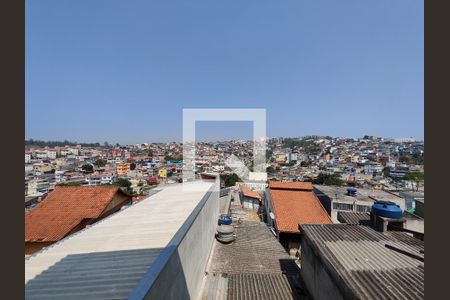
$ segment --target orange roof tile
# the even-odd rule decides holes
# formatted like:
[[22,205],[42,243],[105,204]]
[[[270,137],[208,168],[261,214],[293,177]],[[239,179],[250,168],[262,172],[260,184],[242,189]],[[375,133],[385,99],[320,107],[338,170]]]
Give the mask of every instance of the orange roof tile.
[[54,191],[49,194],[46,199],[41,202],[32,210],[25,214],[25,242],[34,242],[38,241],[45,242],[51,242],[60,240],[72,231],[78,224],[85,219],[96,219],[101,215],[119,189],[117,186],[100,186],[78,187],[63,187],[57,186]]
[[247,197],[253,198],[260,199],[260,195],[257,192],[253,191],[245,185],[242,185],[241,188],[244,196]]
[[311,182],[290,182],[274,181],[270,181],[269,184],[269,188],[274,189],[278,189],[297,190],[307,190],[311,191],[313,190],[313,186]]
[[318,199],[312,191],[293,190],[281,189],[270,189],[272,204],[275,215],[275,220],[278,231],[283,232],[299,232],[298,225],[301,224],[332,224],[332,221]]

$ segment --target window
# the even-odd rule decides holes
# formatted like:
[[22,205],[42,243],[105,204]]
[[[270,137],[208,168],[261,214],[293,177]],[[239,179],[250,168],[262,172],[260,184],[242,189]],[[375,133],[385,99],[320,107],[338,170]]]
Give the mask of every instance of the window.
[[371,210],[371,206],[361,205],[357,205],[356,208],[357,212],[370,212]]
[[333,202],[333,209],[335,210],[352,211],[353,211],[353,204],[341,203]]

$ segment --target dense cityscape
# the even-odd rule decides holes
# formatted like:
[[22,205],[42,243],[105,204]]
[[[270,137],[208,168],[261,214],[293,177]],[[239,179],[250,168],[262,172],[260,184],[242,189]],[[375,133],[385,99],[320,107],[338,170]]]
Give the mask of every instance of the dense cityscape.
[[[387,139],[369,136],[348,139],[316,136],[299,138],[273,138],[268,140],[267,149],[267,171],[269,179],[288,181],[304,181],[328,185],[345,185],[394,191],[424,191],[424,168],[423,164],[424,144],[411,138],[399,139]],[[42,199],[57,185],[90,185],[117,184],[125,188],[127,192],[135,196],[144,195],[151,189],[160,184],[169,184],[181,181],[183,143],[146,143],[122,146],[117,144],[113,147],[107,143],[101,144],[79,144],[67,142],[42,142],[27,140],[25,150],[25,190],[26,202],[33,206],[37,201],[36,197]],[[227,142],[204,142],[196,144],[196,170],[198,175],[205,173],[218,173],[223,175],[223,184],[232,185],[233,181],[228,180],[232,173],[231,169],[225,165],[226,159],[234,154],[251,168],[252,152],[252,141],[229,141]]]
[[[253,141],[196,142],[195,177],[190,179],[183,177],[183,144],[178,142],[124,145],[104,143],[49,142],[25,140],[25,224],[26,298],[44,299],[67,297],[101,299],[113,297],[119,299],[161,299],[159,295],[173,299],[344,299],[355,297],[361,299],[422,299],[424,294],[423,276],[424,248],[424,143],[410,138],[392,139],[370,136],[359,138],[337,138],[326,136],[307,136],[294,138],[271,138],[266,141],[266,173],[253,170]],[[235,155],[249,171],[238,176],[228,160]],[[393,282],[402,289],[386,289],[375,293],[372,285],[387,286]],[[163,290],[178,284],[187,285],[172,294]],[[147,274],[155,274],[151,283],[148,287]],[[190,262],[199,260],[201,268],[197,269]],[[357,268],[363,277],[348,271]],[[87,284],[96,288],[91,291],[84,289]],[[345,281],[333,281],[332,275]],[[405,292],[404,287],[413,288],[412,292]],[[183,191],[183,186],[196,188]],[[386,275],[377,273],[381,267]],[[158,269],[160,265],[167,265],[166,269]]]

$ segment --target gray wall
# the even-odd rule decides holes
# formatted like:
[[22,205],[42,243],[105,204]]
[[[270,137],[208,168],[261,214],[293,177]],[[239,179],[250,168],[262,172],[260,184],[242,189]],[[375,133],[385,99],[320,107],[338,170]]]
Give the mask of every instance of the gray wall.
[[272,227],[275,228],[275,221],[270,218],[270,212],[273,212],[272,201],[270,191],[271,190],[267,189],[264,191],[265,199],[265,203],[267,215],[267,224]]
[[345,288],[347,286],[341,282],[341,280],[334,269],[328,265],[328,264],[312,244],[304,233],[301,240],[301,276],[306,288],[314,300],[331,300],[356,299],[355,295],[350,290]]
[[158,258],[152,265],[149,270],[141,281],[130,294],[128,298],[133,299],[197,299],[200,294],[205,271],[215,236],[219,213],[219,190],[217,182],[200,202],[174,237]]

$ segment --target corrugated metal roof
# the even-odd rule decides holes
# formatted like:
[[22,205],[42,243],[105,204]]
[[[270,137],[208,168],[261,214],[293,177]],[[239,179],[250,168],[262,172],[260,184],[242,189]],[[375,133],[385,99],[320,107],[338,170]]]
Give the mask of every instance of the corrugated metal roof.
[[360,212],[343,212],[339,211],[337,214],[337,218],[339,222],[348,224],[361,225],[369,225],[370,223],[370,215],[366,213]]
[[330,225],[303,225],[302,229],[307,239],[311,241],[313,246],[318,249],[322,257],[332,265],[337,273],[358,298],[363,299],[424,299],[424,262],[387,248],[386,244],[393,246],[423,258],[424,242],[402,232],[378,232],[367,226],[340,224],[332,224]]
[[38,275],[27,283],[25,289],[25,299],[125,299],[130,291],[136,284],[139,279],[144,275],[148,268],[161,252],[163,248],[157,248],[153,249],[142,249],[92,253],[68,255],[49,268]]
[[25,293],[27,299],[125,299],[178,230],[196,206],[213,183],[201,182],[195,182],[195,189],[183,190],[181,184],[166,186],[158,193],[83,230],[60,241],[25,260]]
[[291,259],[279,242],[263,222],[249,220],[245,212],[252,211],[241,207],[238,201],[231,204],[231,211],[234,218],[242,218],[242,224],[234,223],[237,236],[236,240],[230,244],[223,244],[215,241],[213,247],[205,278],[205,283],[201,300],[226,299],[232,300],[237,299],[251,300],[266,299],[302,299],[306,297],[298,298],[303,292],[300,287],[299,276],[299,268],[294,259]]
[[210,263],[207,269],[208,273],[222,273],[229,274],[257,272],[258,273],[281,273],[285,271],[298,274],[299,270],[293,259],[290,259],[289,256],[264,223],[244,220],[241,225],[234,229],[237,236],[236,240],[230,244],[223,244],[215,241]]
[[228,300],[265,300],[269,299],[274,300],[290,300],[299,299],[298,292],[293,289],[290,285],[287,276],[282,274],[259,274],[253,273],[247,274],[243,273],[241,274],[233,274],[228,277]]

